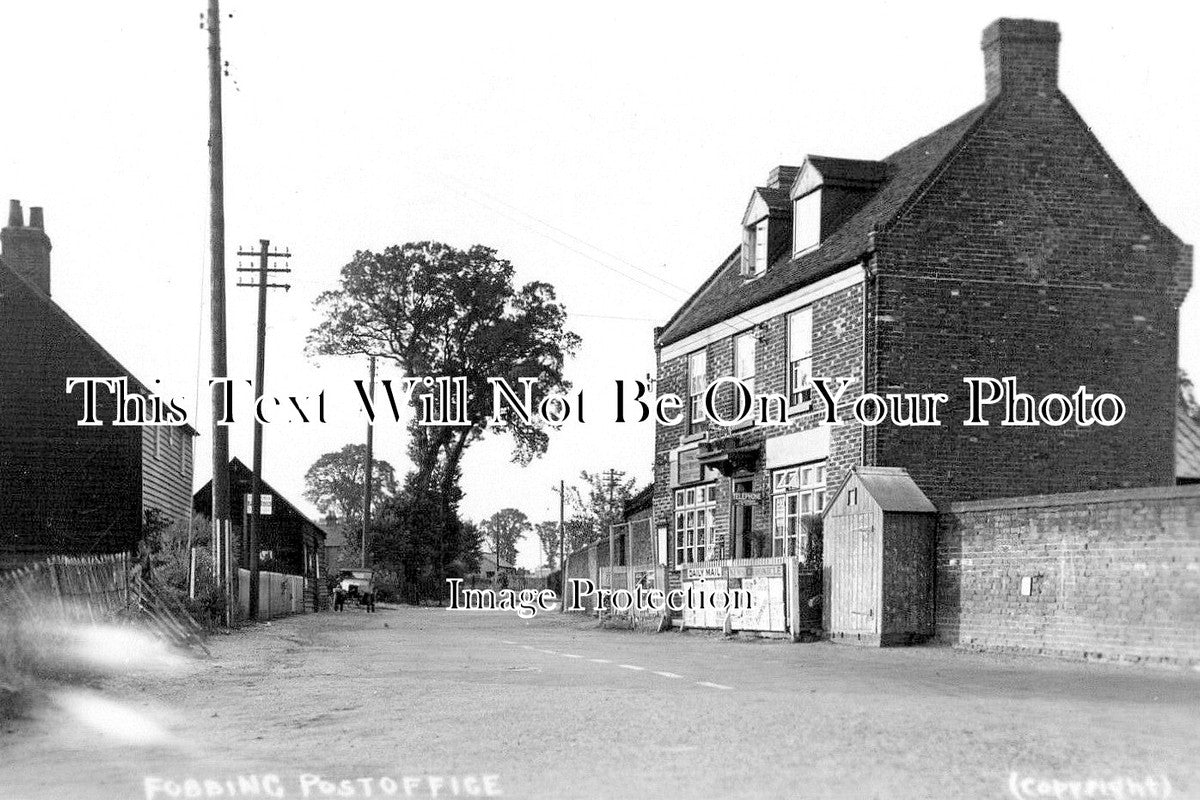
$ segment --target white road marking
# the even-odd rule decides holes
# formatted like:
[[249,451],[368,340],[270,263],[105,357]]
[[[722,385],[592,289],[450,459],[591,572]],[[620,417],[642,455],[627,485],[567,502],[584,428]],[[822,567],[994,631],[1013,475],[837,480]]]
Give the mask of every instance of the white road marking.
[[[550,655],[560,655],[567,658],[580,659],[582,655],[567,653],[561,653],[556,651],[533,647],[529,645],[520,645],[523,649],[535,651]],[[694,685],[723,690],[732,690],[734,687],[706,681],[696,681]],[[660,671],[654,670],[652,674],[671,679],[682,679],[682,675],[667,671]],[[628,664],[616,664],[620,668],[635,671],[648,671],[644,667]],[[612,664],[612,660],[600,658],[588,658],[587,661],[599,664]],[[503,644],[516,645],[514,641],[502,640]]]

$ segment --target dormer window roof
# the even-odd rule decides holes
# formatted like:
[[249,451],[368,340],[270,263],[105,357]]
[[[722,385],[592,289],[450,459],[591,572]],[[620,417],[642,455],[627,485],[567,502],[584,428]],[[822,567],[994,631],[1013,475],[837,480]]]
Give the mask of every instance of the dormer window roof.
[[887,179],[887,168],[883,162],[834,158],[811,155],[806,158],[790,188],[791,212],[793,225],[792,256],[796,257],[815,248],[847,219],[860,209]]

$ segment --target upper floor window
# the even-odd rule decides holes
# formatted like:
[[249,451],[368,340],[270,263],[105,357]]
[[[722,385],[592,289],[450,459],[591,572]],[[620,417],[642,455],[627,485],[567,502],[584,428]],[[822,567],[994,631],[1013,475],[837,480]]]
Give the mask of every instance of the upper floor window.
[[[734,337],[734,375],[753,396],[755,389],[756,363],[756,337],[754,331],[748,331]],[[734,391],[735,415],[740,415],[744,410],[741,405],[744,394],[740,391]]]
[[688,410],[689,432],[694,429],[696,425],[704,420],[703,395],[707,387],[707,362],[705,349],[689,354],[688,359],[688,393],[689,397]]
[[821,190],[817,189],[793,200],[793,255],[798,255],[819,245],[821,238]]
[[788,315],[788,406],[797,406],[810,402],[812,398],[812,309],[810,305]]

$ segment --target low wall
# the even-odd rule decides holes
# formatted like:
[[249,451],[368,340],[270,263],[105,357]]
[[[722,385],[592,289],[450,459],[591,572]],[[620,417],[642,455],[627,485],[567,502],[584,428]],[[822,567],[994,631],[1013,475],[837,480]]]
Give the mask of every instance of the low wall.
[[1079,658],[1191,665],[1200,664],[1200,485],[1103,491],[955,503],[943,509],[939,517],[937,557],[936,640],[970,648],[1018,651]]
[[[258,590],[259,599],[258,608],[258,620],[265,620],[307,611],[312,606],[306,607],[305,577],[300,576],[260,571]],[[239,603],[243,619],[248,618],[250,571],[238,568]]]

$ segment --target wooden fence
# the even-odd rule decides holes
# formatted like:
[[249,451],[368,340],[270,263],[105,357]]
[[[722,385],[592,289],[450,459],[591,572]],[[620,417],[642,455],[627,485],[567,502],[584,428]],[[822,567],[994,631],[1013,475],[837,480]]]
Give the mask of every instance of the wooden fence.
[[55,556],[0,574],[0,605],[6,611],[34,621],[50,625],[63,622],[94,623],[139,620],[157,634],[179,644],[194,645],[207,652],[203,642],[203,629],[181,602],[143,577],[139,566],[131,564],[128,554],[121,554],[77,557]]

